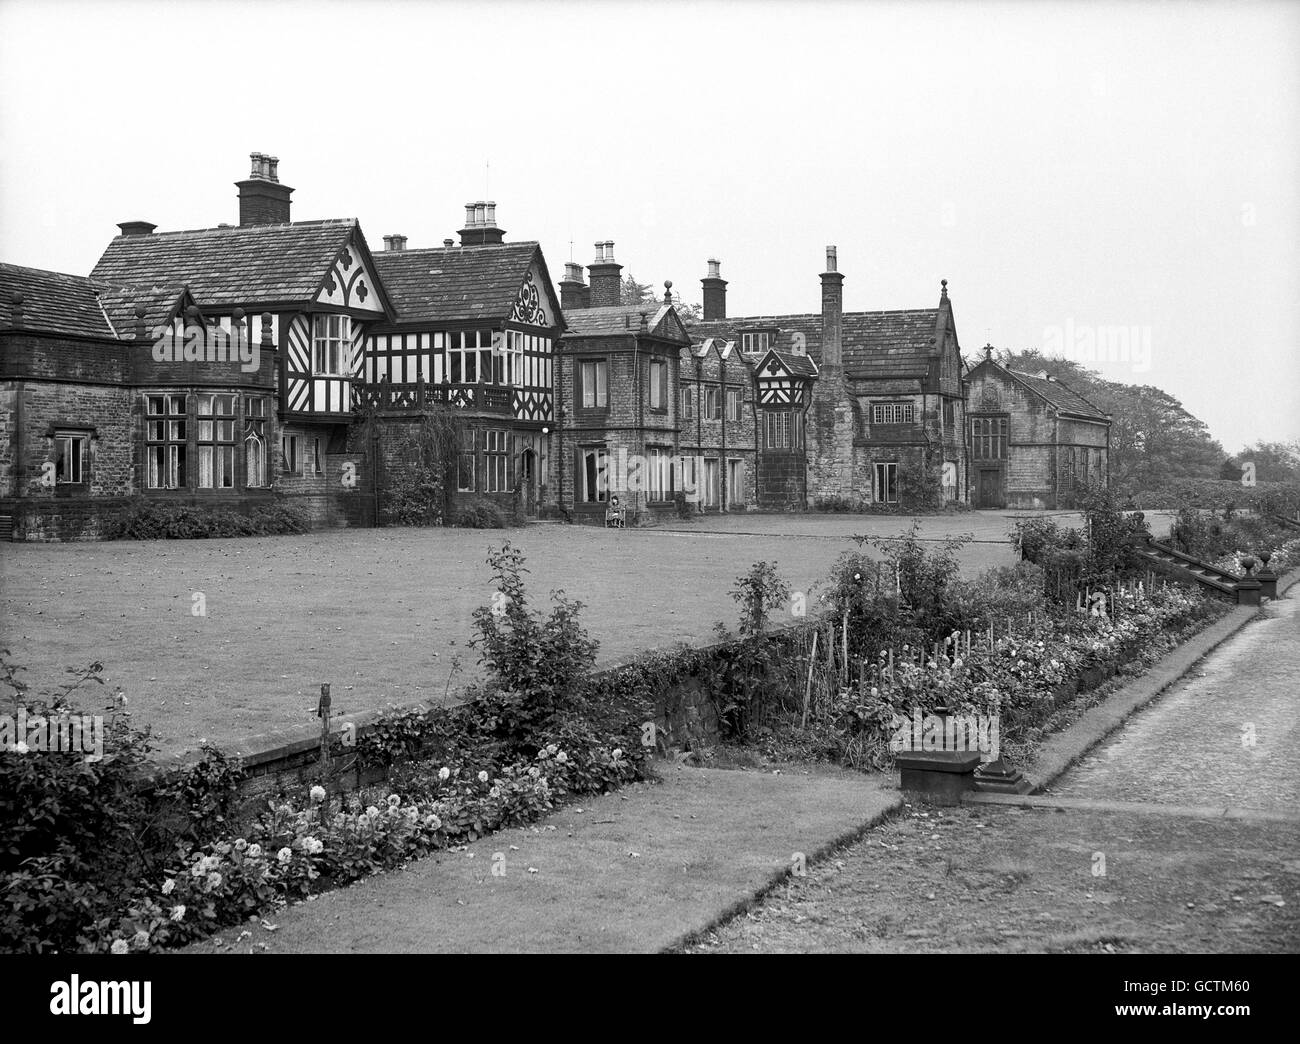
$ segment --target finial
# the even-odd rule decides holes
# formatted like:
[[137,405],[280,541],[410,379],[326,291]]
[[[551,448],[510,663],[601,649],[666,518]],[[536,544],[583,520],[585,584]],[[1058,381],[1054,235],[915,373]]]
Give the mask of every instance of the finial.
[[947,298],[947,287],[948,283],[946,279],[941,279],[941,298]]
[[993,345],[986,343],[986,345],[983,349],[985,353],[986,361],[992,361],[992,354],[994,350]]
[[664,285],[665,289],[664,300],[666,304],[671,302],[672,294],[671,296],[672,280],[665,280]]

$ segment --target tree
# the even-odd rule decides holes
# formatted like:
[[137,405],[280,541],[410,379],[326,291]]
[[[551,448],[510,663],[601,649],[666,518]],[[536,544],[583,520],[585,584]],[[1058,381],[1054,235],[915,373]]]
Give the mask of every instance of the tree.
[[[1300,441],[1288,443],[1259,440],[1252,446],[1243,448],[1237,459],[1241,462],[1250,462],[1254,464],[1256,481],[1263,482],[1277,481],[1286,482],[1294,482],[1300,479]],[[1241,473],[1239,466],[1233,478],[1239,477]]]
[[[629,272],[622,280],[620,292],[620,305],[644,305],[649,312],[657,311],[662,302],[652,285],[641,283]],[[674,294],[672,304],[684,321],[688,323],[699,321],[702,316],[702,307],[698,304],[685,304],[678,295]]]

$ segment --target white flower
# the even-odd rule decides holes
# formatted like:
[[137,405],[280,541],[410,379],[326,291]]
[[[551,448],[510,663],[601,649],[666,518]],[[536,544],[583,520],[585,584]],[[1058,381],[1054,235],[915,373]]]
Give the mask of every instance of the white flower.
[[366,814],[370,819],[376,819],[380,814],[379,810],[376,806],[372,805],[367,807]]
[[489,778],[488,774],[484,769],[478,773],[478,779],[480,783],[487,783]]
[[492,798],[496,798],[500,796],[500,790],[498,786],[493,786],[489,791],[489,796]]
[[144,930],[139,930],[134,936],[132,942],[135,947],[139,949],[147,949],[150,944],[150,933]]
[[310,798],[313,803],[320,803],[324,801],[326,797],[326,791],[321,785],[314,785],[310,791]]
[[623,752],[621,748],[615,748],[612,752],[612,760],[616,761],[620,760],[623,756]]
[[242,852],[247,848],[247,841],[243,838],[237,838],[233,844],[235,850]]
[[435,814],[430,813],[425,819],[425,825],[433,830],[437,830],[441,828],[442,824],[440,818]]
[[280,863],[286,865],[291,861],[293,853],[291,849],[287,847],[282,847],[277,854],[277,858]]
[[21,754],[25,754],[29,752],[29,748],[25,741],[18,741],[11,749],[16,753]]
[[438,775],[440,780],[445,781],[450,777],[450,769],[444,765],[439,771]]
[[555,755],[558,750],[558,745],[553,743],[548,745],[546,748],[547,753],[551,755]]
[[110,947],[111,953],[117,955],[129,953],[129,946],[126,940],[118,938],[114,940]]
[[222,882],[222,877],[220,873],[214,871],[208,875],[207,882],[208,889],[211,890],[220,886]]
[[540,774],[538,768],[534,766],[529,768],[528,773],[531,778],[536,779],[538,778]]
[[399,806],[401,802],[401,798],[400,795],[394,793],[389,795],[387,802],[391,808],[395,808]]
[[251,859],[256,859],[260,858],[262,854],[262,850],[260,845],[255,843],[250,845],[247,850],[247,856]]
[[170,919],[174,922],[180,922],[184,917],[187,909],[184,904],[180,904],[173,907],[170,912]]
[[161,890],[163,895],[168,895],[173,891],[176,883],[174,879],[169,878],[164,881]]
[[324,846],[322,841],[311,837],[308,844],[308,852],[313,855],[319,855],[323,850]]
[[556,755],[556,759],[558,763],[563,764],[567,763],[568,760],[566,752],[561,751]]

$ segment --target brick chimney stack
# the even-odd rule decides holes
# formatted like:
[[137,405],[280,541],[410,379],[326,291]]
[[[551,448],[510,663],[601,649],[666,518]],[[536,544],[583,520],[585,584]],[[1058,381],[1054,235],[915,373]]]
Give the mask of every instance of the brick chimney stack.
[[590,285],[590,307],[611,307],[619,305],[621,294],[621,274],[622,266],[615,262],[613,253],[614,241],[601,241],[596,243],[597,256],[594,262],[588,266]]
[[406,250],[408,236],[397,234],[383,236],[385,252],[401,252]]
[[580,264],[571,261],[565,263],[565,275],[559,284],[561,295],[561,309],[567,311],[583,309],[590,306],[590,288],[583,282],[583,269]]
[[22,293],[16,291],[11,294],[11,325],[13,329],[21,329],[24,324],[24,297]]
[[837,269],[837,247],[829,244],[826,249],[826,271],[821,274],[822,294],[822,343],[820,365],[823,369],[842,366],[842,285],[844,277]]
[[235,183],[239,190],[240,226],[269,224],[289,223],[292,188],[281,184],[278,179],[278,158],[261,153],[250,153],[251,171],[249,178]]
[[495,202],[479,201],[465,204],[466,218],[465,227],[458,231],[461,238],[461,246],[496,245],[502,244],[505,232],[496,225]]
[[129,221],[118,224],[121,235],[126,236],[148,235],[153,233],[156,228],[156,224],[145,221]]
[[727,282],[720,277],[720,261],[716,259],[708,259],[708,275],[701,280],[703,291],[703,321],[721,320],[726,318],[726,290]]

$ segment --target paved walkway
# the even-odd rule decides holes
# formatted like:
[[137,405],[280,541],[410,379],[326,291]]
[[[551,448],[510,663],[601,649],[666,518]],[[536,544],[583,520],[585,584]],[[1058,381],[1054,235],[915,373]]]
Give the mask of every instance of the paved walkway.
[[1150,707],[1129,721],[1114,738],[1074,767],[1049,793],[1060,796],[1185,805],[1219,805],[1278,812],[1300,812],[1300,604],[1292,597],[1269,603],[1260,618],[1227,641],[1186,678]]
[[[716,922],[786,875],[798,852],[809,862],[841,841],[852,839],[901,802],[891,780],[821,767],[783,768],[781,773],[690,768],[662,765],[663,783],[639,785],[561,810],[534,826],[501,831],[462,852],[443,852],[280,912],[274,933],[254,927],[255,936],[240,940],[238,928],[188,948],[187,952],[461,953],[466,952],[657,952]],[[493,875],[494,854],[504,858],[504,875]]]

